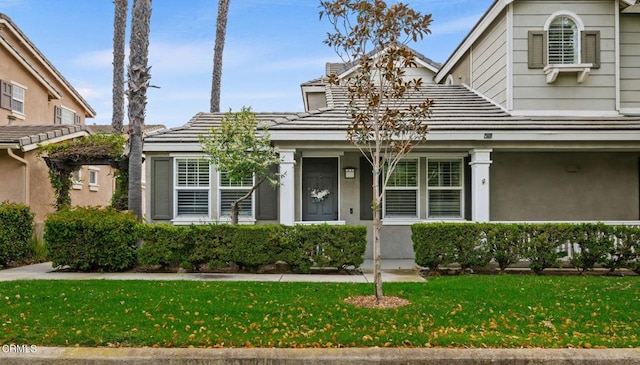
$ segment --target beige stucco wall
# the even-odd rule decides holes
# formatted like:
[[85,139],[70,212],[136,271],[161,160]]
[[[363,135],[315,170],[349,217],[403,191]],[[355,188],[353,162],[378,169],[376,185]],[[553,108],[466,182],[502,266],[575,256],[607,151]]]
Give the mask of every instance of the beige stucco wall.
[[640,153],[600,153],[580,152],[572,153],[540,152],[536,153],[494,152],[491,157],[493,161],[490,169],[491,189],[490,206],[491,220],[504,221],[522,221],[635,220],[640,220],[638,168]]
[[[95,206],[104,207],[110,205],[112,195],[115,189],[115,181],[113,178],[114,170],[109,166],[82,166],[82,181],[78,184],[74,184],[74,187],[71,192],[72,204],[74,206]],[[90,185],[89,180],[89,171],[91,170],[97,171],[98,175],[98,185]]]

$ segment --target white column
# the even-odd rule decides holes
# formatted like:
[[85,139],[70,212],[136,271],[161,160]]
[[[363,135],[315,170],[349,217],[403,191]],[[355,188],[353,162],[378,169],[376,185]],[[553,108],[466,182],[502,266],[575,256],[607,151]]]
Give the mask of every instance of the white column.
[[490,218],[490,190],[489,169],[492,162],[490,158],[492,149],[475,149],[470,151],[471,159],[470,165],[471,169],[472,198],[471,202],[472,214],[472,220],[476,222],[489,222]]
[[279,215],[280,223],[286,225],[294,225],[295,219],[295,149],[281,150],[279,151],[281,160],[280,165],[280,173],[284,175],[280,178],[279,210]]

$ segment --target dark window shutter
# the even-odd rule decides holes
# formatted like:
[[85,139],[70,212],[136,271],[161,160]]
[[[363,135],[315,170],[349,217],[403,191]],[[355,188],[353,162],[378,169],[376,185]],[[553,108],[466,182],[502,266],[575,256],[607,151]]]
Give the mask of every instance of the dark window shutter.
[[74,124],[76,125],[80,125],[81,123],[81,119],[80,115],[79,115],[75,113],[74,114]]
[[0,107],[2,108],[11,110],[12,92],[12,85],[11,83],[0,80]]
[[156,157],[151,159],[151,219],[156,220],[169,220],[173,218],[173,183],[172,158],[168,157]]
[[[278,220],[278,188],[270,185],[265,181],[260,185],[256,191],[256,220]],[[272,174],[277,173],[279,169],[278,164],[270,167],[269,173]]]
[[62,124],[62,108],[58,106],[54,106],[54,124]]
[[364,157],[361,157],[359,170],[360,172],[360,220],[373,220],[373,211],[372,207],[373,195],[372,187],[373,183],[373,174],[372,167],[368,160]]
[[600,68],[600,31],[583,31],[581,35],[581,51],[582,63],[592,63],[594,69]]
[[468,156],[463,159],[464,181],[464,195],[465,199],[464,204],[464,220],[472,220],[472,188],[471,177],[472,175],[470,163],[470,157]]
[[545,31],[528,31],[528,65],[530,69],[537,69],[544,68],[546,64],[547,52],[547,37]]

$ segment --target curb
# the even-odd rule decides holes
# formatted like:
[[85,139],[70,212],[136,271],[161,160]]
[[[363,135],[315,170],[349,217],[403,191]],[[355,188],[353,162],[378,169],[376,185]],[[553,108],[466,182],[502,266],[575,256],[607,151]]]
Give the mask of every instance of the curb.
[[328,365],[349,363],[365,365],[374,364],[422,364],[473,365],[477,364],[542,365],[575,364],[636,365],[640,364],[640,349],[511,349],[409,349],[387,348],[309,349],[243,349],[202,349],[104,348],[70,348],[48,347],[29,348],[23,346],[22,352],[0,352],[0,363],[22,365],[74,365],[78,364],[97,365],[124,364],[147,365],[155,364],[166,365],[188,364],[193,365],[207,364],[222,365],[264,365],[285,364]]

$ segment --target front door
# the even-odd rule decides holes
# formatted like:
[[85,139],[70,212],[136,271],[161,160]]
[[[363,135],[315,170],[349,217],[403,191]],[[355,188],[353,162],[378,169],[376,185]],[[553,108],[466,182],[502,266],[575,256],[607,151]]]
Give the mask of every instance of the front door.
[[333,221],[338,220],[338,158],[303,158],[302,177],[303,177],[302,192],[302,207],[303,211],[302,216],[303,221]]

